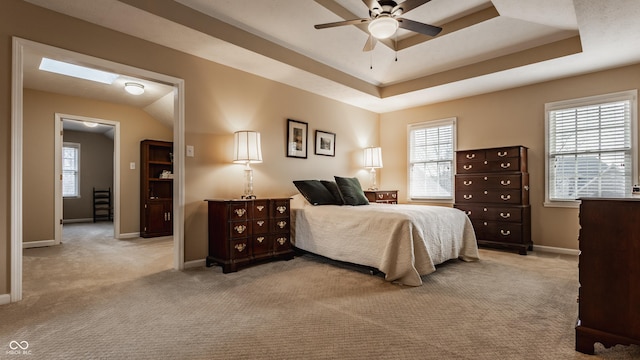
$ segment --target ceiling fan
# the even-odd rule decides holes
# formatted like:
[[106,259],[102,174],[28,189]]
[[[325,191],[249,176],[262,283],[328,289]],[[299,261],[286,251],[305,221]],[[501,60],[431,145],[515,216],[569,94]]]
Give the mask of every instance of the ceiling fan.
[[371,51],[375,46],[378,39],[385,39],[390,37],[395,34],[398,28],[401,28],[430,36],[436,36],[443,28],[403,18],[401,16],[413,9],[422,5],[431,0],[406,0],[399,4],[391,0],[362,0],[365,5],[369,8],[370,17],[315,25],[315,29],[321,29],[347,25],[358,25],[368,23],[369,37],[363,51]]

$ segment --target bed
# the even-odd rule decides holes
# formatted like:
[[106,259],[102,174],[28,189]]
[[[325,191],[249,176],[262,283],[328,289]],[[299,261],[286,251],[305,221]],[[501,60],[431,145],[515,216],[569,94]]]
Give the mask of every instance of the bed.
[[333,205],[314,206],[299,193],[292,197],[291,207],[292,221],[292,241],[294,246],[302,250],[332,259],[376,268],[385,274],[385,280],[412,286],[420,286],[422,282],[421,276],[434,272],[437,265],[452,259],[460,259],[464,261],[478,261],[478,251],[475,235],[470,220],[462,211],[450,207],[402,204],[392,205],[371,203],[365,206]]

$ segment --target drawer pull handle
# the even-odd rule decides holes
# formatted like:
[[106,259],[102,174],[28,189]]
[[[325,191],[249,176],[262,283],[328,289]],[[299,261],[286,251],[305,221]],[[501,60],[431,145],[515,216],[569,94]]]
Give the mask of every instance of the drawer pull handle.
[[470,170],[473,166],[469,164],[465,164],[464,166],[463,164],[463,169],[466,170]]
[[280,221],[276,224],[282,229],[287,225],[287,222],[285,221]]
[[510,217],[510,213],[502,213],[501,211],[500,216],[505,219],[511,218]]
[[469,211],[465,211],[465,214],[469,216],[472,214],[472,211],[468,210]]
[[265,221],[257,221],[258,226],[262,227],[264,225]]
[[242,244],[237,244],[233,247],[239,251],[237,252],[241,252],[246,248],[246,244],[244,243],[240,243]]
[[501,197],[502,200],[507,201],[511,199],[511,196],[510,195],[506,195],[502,194]]
[[284,245],[286,243],[287,239],[284,237],[279,237],[281,238],[277,238],[276,240],[280,245]]
[[260,243],[262,243],[264,241],[265,237],[264,237],[260,236],[262,237],[257,237],[256,240]]
[[466,157],[468,159],[473,159],[475,158],[475,154],[467,154]]
[[511,183],[511,181],[509,180],[501,180],[501,185],[506,186],[510,185]]
[[393,199],[394,197],[394,200],[397,196],[396,193],[392,193],[391,195]]
[[234,227],[234,228],[238,234],[242,234],[246,229],[246,226],[244,225],[238,225]]
[[257,205],[259,206],[256,206],[256,208],[259,212],[263,212],[262,211],[264,208],[265,207],[261,205]]
[[239,209],[235,209],[234,211],[238,217],[243,217],[246,212],[246,209],[240,208]]
[[501,163],[501,167],[504,169],[506,169],[510,167],[511,166],[510,162],[506,162],[508,163]]
[[497,154],[499,157],[503,157],[507,156],[508,152],[506,151],[502,152],[500,151],[499,150]]
[[508,230],[505,230],[507,231],[501,229],[500,233],[502,233],[500,234],[504,236],[508,236],[512,233]]
[[463,198],[466,200],[472,199],[473,195],[468,194],[464,194],[466,195],[463,195]]
[[284,213],[287,209],[287,207],[285,206],[279,206],[275,209],[281,214]]
[[462,182],[464,183],[463,184],[466,186],[472,185],[473,182],[470,180],[466,180]]
[[382,194],[378,194],[378,198],[381,199],[383,199],[384,195]]

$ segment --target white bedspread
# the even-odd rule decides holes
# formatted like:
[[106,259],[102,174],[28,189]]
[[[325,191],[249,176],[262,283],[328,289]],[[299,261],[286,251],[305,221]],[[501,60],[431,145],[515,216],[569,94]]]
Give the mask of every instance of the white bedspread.
[[462,211],[449,207],[400,204],[396,205],[374,204],[363,206],[337,206],[331,205],[313,206],[297,194],[291,204],[292,216],[292,240],[295,246],[303,250],[336,260],[374,267],[386,274],[386,280],[417,287],[422,284],[421,276],[436,271],[435,266],[448,260],[457,258],[467,261],[478,260],[478,251],[475,235],[470,220]]

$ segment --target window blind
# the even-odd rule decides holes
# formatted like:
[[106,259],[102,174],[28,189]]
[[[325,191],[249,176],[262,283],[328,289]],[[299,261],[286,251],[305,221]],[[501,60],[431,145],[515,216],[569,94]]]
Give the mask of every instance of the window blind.
[[618,197],[630,194],[633,175],[632,152],[632,130],[631,100],[623,100],[554,110],[548,112],[549,122],[548,147],[549,165],[548,194],[549,200],[573,200],[583,197]]
[[453,199],[453,171],[454,139],[454,119],[420,124],[411,126],[409,130],[409,165],[410,199]]
[[75,144],[65,143],[62,150],[62,187],[63,197],[79,197],[79,144]]

